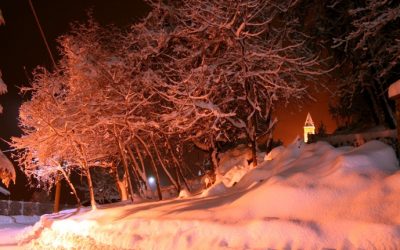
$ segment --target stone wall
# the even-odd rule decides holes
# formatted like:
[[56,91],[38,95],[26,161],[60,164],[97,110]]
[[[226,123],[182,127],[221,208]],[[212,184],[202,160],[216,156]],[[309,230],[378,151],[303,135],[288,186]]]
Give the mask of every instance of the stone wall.
[[0,215],[10,216],[19,215],[28,215],[26,216],[35,215],[39,215],[48,214],[53,212],[53,203],[48,203],[30,202],[20,201],[4,200],[0,200]]

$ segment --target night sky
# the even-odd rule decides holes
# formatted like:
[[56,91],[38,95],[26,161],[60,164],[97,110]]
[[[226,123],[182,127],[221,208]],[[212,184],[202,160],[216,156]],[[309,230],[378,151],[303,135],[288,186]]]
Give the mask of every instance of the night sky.
[[[17,123],[18,109],[24,97],[20,96],[18,88],[28,83],[33,69],[39,65],[51,69],[52,65],[29,6],[28,0],[13,1],[9,0],[0,0],[0,9],[2,10],[6,25],[0,27],[0,68],[3,74],[3,79],[8,86],[10,92],[0,97],[0,102],[4,108],[4,112],[0,117],[0,137],[6,141],[12,136],[16,136],[20,134]],[[101,0],[73,0],[65,1],[43,0],[32,0],[52,51],[58,60],[57,37],[69,31],[70,22],[84,22],[87,18],[87,12],[91,10],[95,19],[104,25],[113,24],[122,27],[128,25],[146,14],[148,7],[140,0],[115,0],[111,1]],[[279,121],[278,127],[275,131],[275,138],[283,140],[285,144],[289,143],[298,135],[302,135],[302,129],[307,113],[310,111],[316,125],[322,120],[326,125],[329,133],[337,126],[328,114],[328,92],[312,92],[317,101],[305,101],[301,108],[296,104],[291,104],[286,107],[279,107],[277,113]],[[31,195],[20,191],[24,189],[25,181],[23,176],[20,172],[17,177],[17,187],[11,185],[10,190],[12,194],[11,198],[21,200]],[[0,149],[5,151],[9,149],[6,142],[0,140]]]
[[[28,84],[32,70],[39,65],[51,69],[52,65],[31,11],[28,0],[0,0],[0,7],[6,22],[6,26],[0,26],[0,69],[3,74],[2,78],[7,85],[9,92],[4,95],[0,96],[0,102],[5,110],[0,116],[0,137],[8,142],[11,136],[18,136],[20,132],[17,119],[19,107],[24,97],[19,95],[19,87]],[[128,25],[146,14],[148,8],[142,1],[136,0],[71,0],[65,1],[43,0],[32,0],[56,61],[58,58],[57,37],[69,31],[71,22],[84,22],[87,18],[88,11],[92,11],[94,18],[103,25],[114,24],[122,27]],[[24,200],[29,198],[31,192],[26,192],[24,175],[18,170],[17,185],[11,185],[9,189],[11,193],[11,199]],[[0,149],[4,151],[9,150],[7,143],[1,140]],[[7,156],[11,154],[6,151]]]

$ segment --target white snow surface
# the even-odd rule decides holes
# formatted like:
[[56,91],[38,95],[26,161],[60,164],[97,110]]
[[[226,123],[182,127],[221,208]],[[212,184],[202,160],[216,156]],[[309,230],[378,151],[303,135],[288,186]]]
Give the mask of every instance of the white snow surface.
[[22,235],[32,227],[32,225],[38,221],[40,217],[38,216],[8,216],[0,215],[0,249],[8,249],[6,250],[15,249],[23,249],[23,247],[18,245],[20,235]]
[[[303,144],[297,142],[285,148],[282,147],[264,158],[268,159],[255,168],[242,161],[246,151],[242,154],[230,155],[239,159],[224,159],[220,179],[205,194],[158,202],[134,204],[122,203],[105,206],[93,211],[87,209],[76,212],[69,210],[56,214],[43,216],[30,232],[25,234],[22,241],[28,249],[172,249],[344,249],[400,249],[400,173],[398,169],[398,161],[392,148],[378,141],[371,141],[359,147],[334,148],[327,143]],[[229,173],[236,183],[222,180]],[[235,171],[241,172],[235,178]]]

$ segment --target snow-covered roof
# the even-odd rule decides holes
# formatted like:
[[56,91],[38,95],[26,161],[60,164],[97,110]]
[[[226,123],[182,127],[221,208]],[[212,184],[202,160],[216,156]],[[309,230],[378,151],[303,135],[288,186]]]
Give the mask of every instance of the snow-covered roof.
[[10,195],[10,192],[6,189],[0,186],[0,193],[4,194],[5,195]]
[[400,96],[400,80],[397,80],[397,81],[390,85],[388,92],[389,98],[393,98],[398,96],[399,94]]
[[0,151],[0,178],[5,185],[8,186],[11,180],[12,181],[15,183],[15,181],[16,175],[15,170],[13,165],[7,157]]
[[314,123],[311,117],[310,113],[308,113],[307,116],[305,123],[305,125],[303,126],[308,127],[314,127]]

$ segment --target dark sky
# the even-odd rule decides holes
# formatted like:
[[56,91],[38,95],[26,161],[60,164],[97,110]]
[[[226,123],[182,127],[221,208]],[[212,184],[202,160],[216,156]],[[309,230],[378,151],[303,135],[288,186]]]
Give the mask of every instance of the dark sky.
[[[51,69],[51,62],[42,40],[33,15],[29,6],[29,0],[0,0],[0,7],[6,22],[6,26],[0,26],[0,69],[3,74],[3,78],[10,92],[0,97],[0,102],[4,108],[4,113],[0,115],[0,138],[8,141],[11,136],[16,136],[20,134],[17,123],[18,108],[23,99],[18,93],[18,87],[26,85],[33,69],[39,65]],[[91,10],[95,19],[104,25],[113,24],[123,27],[142,17],[148,11],[148,7],[140,0],[46,0],[32,0],[52,51],[57,60],[57,37],[69,31],[70,23],[75,21],[84,22],[87,18],[87,12]],[[24,192],[25,182],[23,175],[19,172],[17,176],[17,186],[10,186],[11,199],[26,199],[31,195]],[[0,141],[0,149],[4,151],[8,149],[7,143]]]

